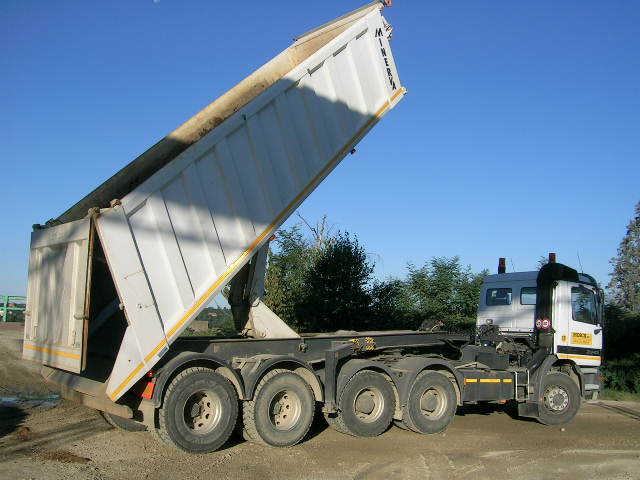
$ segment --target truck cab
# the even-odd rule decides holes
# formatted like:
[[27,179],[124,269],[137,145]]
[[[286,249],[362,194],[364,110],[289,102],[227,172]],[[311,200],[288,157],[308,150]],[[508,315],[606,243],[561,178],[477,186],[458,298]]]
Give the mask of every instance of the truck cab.
[[545,348],[559,359],[576,368],[585,376],[583,391],[586,396],[593,397],[593,392],[599,390],[599,368],[601,364],[603,339],[602,330],[603,293],[592,276],[555,262],[554,256],[550,255],[550,262],[537,271],[505,273],[504,262],[500,262],[499,273],[485,277],[480,296],[476,327],[480,330],[492,327],[498,334],[534,348]]

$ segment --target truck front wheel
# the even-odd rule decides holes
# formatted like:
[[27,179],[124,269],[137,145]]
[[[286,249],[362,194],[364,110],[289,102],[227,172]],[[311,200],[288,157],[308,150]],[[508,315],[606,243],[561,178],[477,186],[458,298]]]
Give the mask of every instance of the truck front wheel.
[[433,434],[441,432],[450,424],[455,415],[457,403],[455,390],[450,379],[441,373],[435,372],[422,372],[415,380],[410,391],[403,413],[403,423],[413,431],[423,434]]
[[546,375],[542,382],[541,397],[538,404],[538,420],[542,423],[548,425],[560,425],[565,424],[572,420],[576,415],[579,409],[581,401],[580,390],[574,381],[567,375],[559,373],[551,373]]
[[238,415],[238,400],[234,388],[226,378],[207,368],[201,367],[192,367],[181,372],[171,381],[164,395],[163,405],[158,412],[159,428],[156,433],[166,444],[190,453],[207,453],[217,450],[227,441],[235,426]]

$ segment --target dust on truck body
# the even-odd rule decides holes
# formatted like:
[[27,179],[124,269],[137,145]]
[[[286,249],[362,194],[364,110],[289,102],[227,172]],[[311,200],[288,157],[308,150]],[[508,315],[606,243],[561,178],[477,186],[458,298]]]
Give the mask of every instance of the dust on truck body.
[[[470,344],[468,336],[441,332],[404,331],[297,334],[262,302],[268,240],[297,207],[404,94],[389,43],[391,28],[380,12],[385,4],[376,1],[296,38],[292,45],[148,150],[52,222],[34,228],[31,241],[28,293],[23,356],[43,364],[43,376],[60,386],[66,397],[102,411],[110,422],[125,429],[146,428],[168,444],[192,453],[214,451],[227,440],[240,418],[247,439],[272,446],[290,446],[305,438],[318,402],[331,427],[346,434],[369,437],[382,433],[392,422],[420,433],[439,433],[452,421],[456,406],[465,402],[518,400],[524,414],[552,424],[573,419],[580,402],[579,380],[556,366],[557,358],[545,347],[531,346],[535,362],[524,364],[524,355],[499,352],[496,347]],[[226,339],[180,337],[180,333],[226,285],[238,336]],[[551,387],[564,393],[563,402],[537,398]]]

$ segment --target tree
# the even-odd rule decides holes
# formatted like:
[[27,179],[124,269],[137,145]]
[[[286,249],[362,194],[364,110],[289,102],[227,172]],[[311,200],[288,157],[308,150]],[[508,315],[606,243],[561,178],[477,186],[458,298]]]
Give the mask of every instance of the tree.
[[409,271],[405,280],[391,278],[383,281],[373,279],[374,262],[370,260],[358,239],[347,232],[332,235],[325,216],[314,227],[301,217],[303,223],[278,232],[274,250],[270,250],[265,284],[266,290],[265,303],[291,327],[301,332],[347,330],[361,330],[416,329],[426,320],[444,320],[447,328],[470,328],[475,325],[478,298],[483,280],[488,272],[472,273],[470,267],[462,268],[459,258],[434,258],[422,267],[408,266]]
[[541,255],[537,263],[538,269],[540,269],[548,263],[548,257]]
[[304,331],[332,331],[340,329],[353,330],[360,329],[366,322],[371,303],[369,288],[374,267],[367,259],[367,255],[355,236],[351,237],[347,232],[340,232],[321,249],[313,262],[312,267],[306,270],[304,278],[304,288],[301,300],[296,306],[296,315]]
[[627,227],[627,231],[618,248],[617,256],[612,259],[613,270],[609,287],[613,295],[613,302],[619,306],[632,313],[640,313],[640,201],[635,208],[635,218],[632,219]]
[[404,283],[403,293],[399,303],[403,318],[407,318],[412,328],[416,328],[425,320],[441,320],[445,322],[447,328],[471,328],[475,323],[478,299],[483,279],[488,274],[486,270],[478,274],[472,273],[470,267],[463,268],[460,264],[460,260],[458,256],[450,258],[444,257],[435,257],[429,262],[420,267],[410,264],[408,266],[409,273]]
[[364,321],[364,329],[371,330],[411,329],[413,325],[410,318],[405,315],[402,306],[404,283],[402,280],[392,278],[384,281],[374,280],[370,288],[371,303],[368,316]]
[[269,249],[268,264],[265,281],[265,289],[267,293],[265,300],[266,305],[295,330],[303,326],[298,320],[296,314],[296,305],[301,301],[301,296],[306,289],[304,284],[306,274],[313,264],[317,253],[302,233],[299,225],[295,225],[289,229],[283,229],[278,232],[275,242],[277,249]]

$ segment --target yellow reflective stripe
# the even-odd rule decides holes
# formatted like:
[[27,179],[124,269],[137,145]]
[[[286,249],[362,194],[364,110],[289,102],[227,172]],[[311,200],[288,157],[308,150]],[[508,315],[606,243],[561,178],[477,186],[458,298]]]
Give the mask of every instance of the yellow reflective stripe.
[[502,382],[507,383],[511,383],[514,381],[511,379],[501,379],[483,378],[479,379],[465,378],[464,381],[465,384],[470,383],[498,383]]
[[[179,329],[206,300],[227,278],[244,259],[253,252],[256,247],[285,216],[294,208],[296,203],[305,197],[313,186],[330,170],[341,157],[345,155],[350,148],[352,143],[361,135],[383,114],[390,108],[397,97],[407,91],[402,86],[365,124],[342,148],[331,160],[311,181],[288,205],[276,218],[256,239],[240,256],[182,317],[176,324],[166,335],[167,339],[173,337]],[[109,397],[113,400],[143,366],[144,362],[137,366],[134,370],[113,392]],[[155,355],[163,345],[167,344],[166,340],[163,340],[150,354],[145,357],[145,362]]]
[[577,355],[560,354],[556,354],[559,358],[570,359],[576,359],[591,360],[600,361],[602,357],[598,356]]
[[135,376],[142,368],[144,366],[144,362],[142,362],[134,369],[120,385],[109,397],[110,397],[114,402],[119,392],[135,377]]
[[147,362],[154,356],[155,356],[160,349],[167,344],[166,340],[162,340],[154,349],[154,350],[145,357],[144,361]]
[[65,357],[73,359],[80,360],[81,356],[77,354],[70,353],[58,350],[54,350],[50,349],[29,344],[24,344],[24,348],[49,354]]

